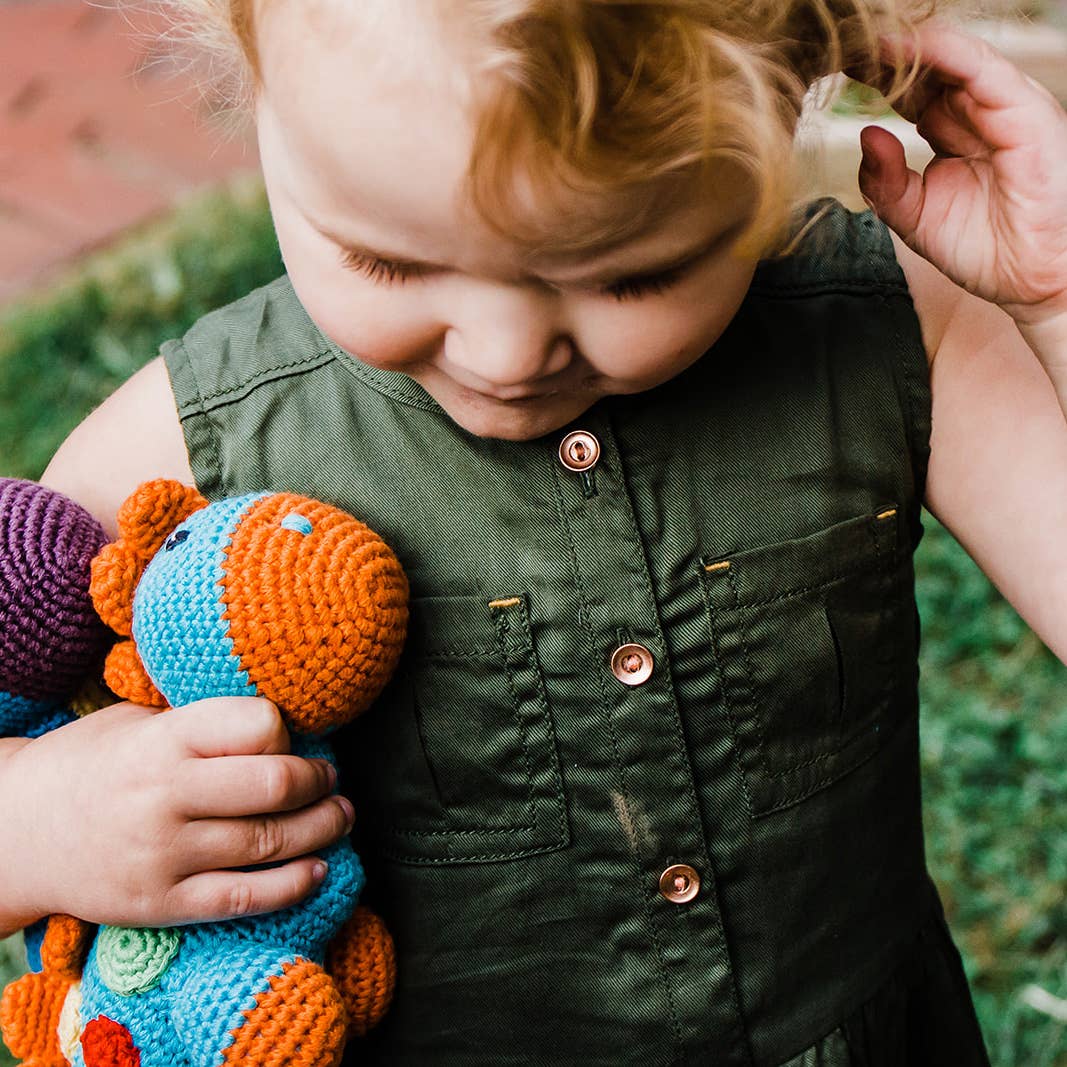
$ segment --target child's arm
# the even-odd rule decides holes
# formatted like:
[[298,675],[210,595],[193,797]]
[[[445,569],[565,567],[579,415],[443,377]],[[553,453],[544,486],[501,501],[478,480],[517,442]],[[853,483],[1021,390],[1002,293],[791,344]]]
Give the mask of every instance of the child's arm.
[[932,363],[933,427],[926,502],[1055,654],[1067,662],[1067,237],[1067,113],[1048,92],[1029,79],[985,43],[935,23],[920,30],[920,46],[929,73],[905,111],[938,154],[922,176],[908,170],[898,143],[886,131],[865,131],[861,187],[877,212],[898,234],[898,254],[915,301]]
[[[341,838],[350,829],[351,815],[331,793],[334,773],[325,762],[290,756],[288,734],[274,705],[254,698],[207,700],[167,713],[122,702],[34,740],[0,740],[0,936],[48,913],[61,912],[112,925],[168,925],[225,918],[286,907],[305,896],[315,885],[313,852]],[[113,533],[118,506],[138,483],[162,475],[192,481],[165,369],[157,362],[135,377],[73,432],[41,480],[83,504]],[[281,866],[252,873],[227,869],[287,859]]]

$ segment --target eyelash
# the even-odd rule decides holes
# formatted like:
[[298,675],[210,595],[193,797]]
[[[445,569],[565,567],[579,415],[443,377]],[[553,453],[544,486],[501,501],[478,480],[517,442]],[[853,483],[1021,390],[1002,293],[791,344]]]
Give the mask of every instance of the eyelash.
[[[390,284],[402,284],[410,279],[422,276],[422,271],[402,264],[367,256],[357,252],[348,251],[342,254],[342,263],[348,269],[358,271],[374,281]],[[600,290],[603,294],[612,296],[620,301],[652,294],[659,294],[678,282],[685,273],[685,267],[677,267],[660,274],[623,279]]]

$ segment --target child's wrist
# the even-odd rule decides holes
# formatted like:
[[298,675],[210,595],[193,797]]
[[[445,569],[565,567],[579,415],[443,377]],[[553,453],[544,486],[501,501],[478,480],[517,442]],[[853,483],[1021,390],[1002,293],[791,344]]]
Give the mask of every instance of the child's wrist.
[[27,843],[20,835],[19,831],[25,821],[19,814],[20,805],[15,802],[25,788],[17,777],[15,756],[33,742],[28,738],[0,738],[0,810],[6,814],[0,824],[0,854],[3,858],[0,868],[0,938],[9,936],[48,914],[48,910],[33,906],[27,899],[28,886],[25,871],[26,864],[19,860],[27,855]]
[[1041,364],[1051,382],[1062,410],[1067,418],[1067,311],[1062,316],[1032,324],[1016,321],[1017,330]]
[[1003,309],[1013,318],[1020,333],[1041,361],[1047,366],[1051,363],[1064,365],[1067,361],[1067,290],[1059,296],[1036,305],[1023,305],[1003,304]]

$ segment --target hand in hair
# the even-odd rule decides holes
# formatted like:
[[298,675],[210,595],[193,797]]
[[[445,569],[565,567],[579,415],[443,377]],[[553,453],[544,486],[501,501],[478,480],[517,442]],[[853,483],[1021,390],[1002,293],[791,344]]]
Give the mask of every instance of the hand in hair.
[[[860,190],[873,209],[908,245],[962,287],[1008,312],[1022,329],[1067,336],[1067,112],[1048,91],[1020,71],[986,42],[937,21],[921,25],[912,39],[884,39],[885,58],[902,48],[907,59],[917,54],[923,72],[911,91],[896,105],[937,153],[921,176],[907,167],[902,145],[890,132],[878,127],[866,127],[860,136],[864,155],[859,174]],[[1067,364],[1067,352],[1060,352],[1059,362]]]

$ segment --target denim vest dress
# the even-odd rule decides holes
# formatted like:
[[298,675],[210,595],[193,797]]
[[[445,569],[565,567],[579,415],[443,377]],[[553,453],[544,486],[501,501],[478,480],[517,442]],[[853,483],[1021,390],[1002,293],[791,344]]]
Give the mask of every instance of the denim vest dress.
[[924,860],[918,749],[918,621],[912,575],[931,436],[929,376],[917,318],[886,230],[875,218],[827,202],[812,237],[792,257],[761,263],[745,301],[720,339],[688,370],[649,392],[603,399],[560,431],[526,443],[478,438],[460,429],[410,377],[369,367],[330,343],[306,316],[286,277],[205,318],[163,350],[197,485],[210,498],[267,489],[295,491],[335,503],[366,521],[394,547],[412,584],[412,627],[399,671],[374,707],[338,737],[344,790],[357,804],[356,844],[368,870],[367,902],[384,917],[398,944],[398,991],[384,1024],[350,1051],[345,1063],[437,1065],[713,1065],[717,1067],[969,1067],[988,1064],[962,969]]

